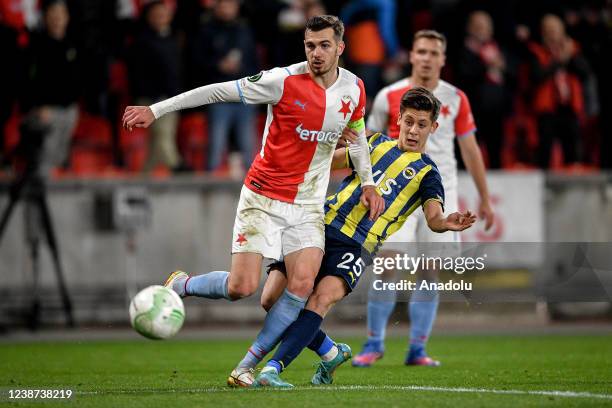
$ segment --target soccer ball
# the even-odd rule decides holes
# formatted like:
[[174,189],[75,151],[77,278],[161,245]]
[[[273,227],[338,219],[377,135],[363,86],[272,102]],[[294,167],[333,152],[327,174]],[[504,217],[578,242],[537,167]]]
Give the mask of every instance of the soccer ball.
[[130,304],[129,311],[131,325],[137,332],[146,337],[152,339],[166,339],[175,335],[181,328],[185,318],[185,314],[183,302],[176,292],[166,287],[158,285],[154,285],[144,289],[134,296]]

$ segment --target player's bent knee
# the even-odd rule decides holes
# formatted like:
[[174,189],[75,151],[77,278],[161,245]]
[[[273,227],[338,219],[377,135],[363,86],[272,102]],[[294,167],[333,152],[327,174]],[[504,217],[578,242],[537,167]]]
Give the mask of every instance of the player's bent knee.
[[231,300],[237,300],[248,297],[255,293],[257,289],[256,285],[241,283],[236,284],[230,282],[228,285],[228,295]]
[[300,297],[305,298],[309,297],[312,292],[314,285],[314,279],[309,279],[303,278],[301,279],[293,279],[288,282],[287,286],[287,290],[295,295]]

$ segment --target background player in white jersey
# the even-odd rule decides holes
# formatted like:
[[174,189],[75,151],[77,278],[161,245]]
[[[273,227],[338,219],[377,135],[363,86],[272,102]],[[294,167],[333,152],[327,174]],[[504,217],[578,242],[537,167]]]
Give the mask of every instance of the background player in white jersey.
[[[397,124],[397,113],[401,96],[410,88],[420,86],[432,91],[442,104],[438,121],[440,126],[428,140],[425,151],[437,165],[441,174],[446,198],[445,215],[458,210],[457,183],[457,165],[455,157],[454,142],[456,137],[464,163],[474,181],[480,196],[479,217],[485,220],[485,228],[489,230],[494,220],[494,215],[490,202],[482,156],[475,137],[476,128],[467,96],[459,89],[440,79],[441,70],[445,63],[446,39],[442,34],[432,30],[421,30],[415,34],[410,57],[412,72],[410,76],[384,88],[377,95],[367,122],[367,128],[372,131],[387,131],[388,136],[397,137],[399,130]],[[422,211],[405,223],[402,228],[389,238],[378,256],[392,256],[397,252],[406,252],[412,242],[424,243],[420,247],[411,245],[419,251],[415,255],[423,253],[431,255],[453,255],[457,253],[460,240],[458,232],[435,234],[428,229]],[[436,366],[440,363],[428,357],[425,348],[436,316],[439,300],[437,291],[414,290],[408,307],[411,324],[410,347],[404,364]],[[383,292],[370,290],[368,306],[368,339],[361,353],[353,359],[353,366],[367,367],[383,356],[386,324],[396,304],[396,291]],[[438,271],[419,271],[419,279],[434,280],[438,279]],[[386,277],[390,280],[394,271],[388,271]]]
[[365,94],[362,81],[348,71],[338,67],[338,60],[344,49],[342,39],[344,28],[339,19],[333,16],[317,16],[309,20],[306,26],[304,43],[307,61],[284,68],[278,68],[239,80],[209,85],[192,90],[150,106],[131,106],[126,108],[123,119],[124,128],[147,127],[157,118],[168,112],[218,102],[240,102],[254,104],[268,104],[268,115],[263,137],[263,146],[248,172],[241,194],[234,226],[231,271],[216,271],[192,277],[181,271],[172,273],[165,283],[182,296],[192,295],[214,299],[236,300],[254,294],[259,284],[263,257],[279,260],[282,255],[287,266],[288,282],[286,290],[268,315],[264,324],[263,336],[275,339],[296,319],[312,290],[324,251],[323,204],[328,183],[330,166],[337,141],[346,125],[358,130],[361,136],[350,148],[351,157],[362,180],[363,191],[362,200],[370,209],[370,217],[375,218],[383,211],[384,201],[375,192],[365,132],[364,114]]

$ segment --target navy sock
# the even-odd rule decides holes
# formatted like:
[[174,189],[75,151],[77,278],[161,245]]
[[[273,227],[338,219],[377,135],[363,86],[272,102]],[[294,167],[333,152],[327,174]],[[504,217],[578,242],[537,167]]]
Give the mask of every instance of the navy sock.
[[313,339],[308,345],[307,347],[311,350],[318,353],[318,351],[321,346],[327,337],[327,335],[321,330],[319,330],[315,335]]
[[321,357],[328,353],[335,345],[335,342],[320,329],[314,338],[308,346],[308,348],[312,350],[316,353]]
[[315,312],[305,309],[300,314],[298,318],[286,331],[282,341],[275,353],[272,359],[266,366],[277,366],[278,363],[284,369],[298,356],[305,347],[311,343],[313,339],[318,333],[323,318]]

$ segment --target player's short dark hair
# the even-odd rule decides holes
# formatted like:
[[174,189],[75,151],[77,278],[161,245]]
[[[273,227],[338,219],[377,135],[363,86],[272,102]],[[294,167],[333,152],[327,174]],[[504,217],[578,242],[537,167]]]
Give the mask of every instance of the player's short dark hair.
[[305,31],[308,30],[316,32],[329,28],[333,28],[335,39],[340,42],[343,38],[344,32],[344,25],[340,19],[336,16],[330,15],[320,15],[318,16],[313,16],[306,22]]
[[58,4],[63,5],[67,7],[66,1],[64,0],[44,0],[40,3],[41,7],[41,10],[46,13],[49,8]]
[[401,99],[400,106],[400,113],[402,114],[406,109],[411,108],[420,111],[425,111],[430,112],[432,123],[436,121],[440,111],[441,103],[430,91],[422,87],[415,87],[404,93]]
[[439,32],[434,30],[424,29],[425,30],[420,30],[415,33],[413,39],[413,45],[419,38],[425,38],[429,39],[438,40],[442,43],[443,50],[446,51],[447,41],[445,35]]

